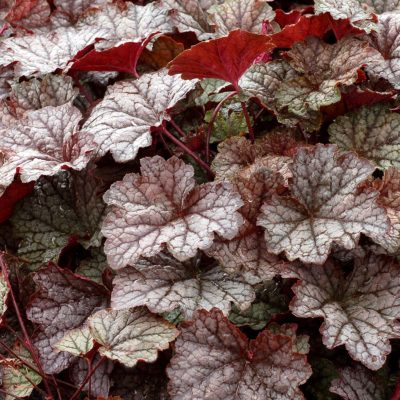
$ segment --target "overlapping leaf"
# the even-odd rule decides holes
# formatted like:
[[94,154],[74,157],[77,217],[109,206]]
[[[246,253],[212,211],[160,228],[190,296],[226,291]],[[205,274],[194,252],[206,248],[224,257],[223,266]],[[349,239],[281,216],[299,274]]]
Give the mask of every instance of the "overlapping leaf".
[[243,74],[250,66],[259,54],[264,52],[273,48],[273,44],[269,40],[267,36],[259,35],[240,30],[231,31],[228,36],[200,43],[183,52],[169,64],[169,75],[180,74],[183,79],[208,78],[212,78],[224,80],[233,84],[236,89],[238,89],[238,81]]
[[214,307],[218,307],[224,314],[229,314],[232,302],[240,309],[247,309],[255,298],[253,288],[240,277],[236,276],[230,276],[222,271],[218,266],[208,269],[202,270],[201,266],[193,265],[189,262],[181,263],[166,254],[162,254],[140,263],[135,264],[135,268],[129,267],[117,272],[113,282],[114,286],[111,305],[113,309],[124,309],[142,305],[146,305],[152,312],[159,313],[172,311],[179,307],[185,319],[190,319],[195,311],[199,309],[210,310]]
[[94,135],[99,146],[98,154],[103,155],[109,150],[116,161],[123,162],[133,159],[141,147],[149,146],[151,142],[150,128],[160,126],[162,121],[169,118],[167,110],[171,108],[180,100],[185,97],[188,92],[194,88],[196,81],[186,82],[176,76],[169,76],[164,69],[157,72],[146,74],[136,81],[120,81],[109,88],[103,100],[92,112],[90,117],[81,129]]
[[383,400],[385,397],[382,388],[376,383],[368,370],[360,366],[354,367],[346,367],[340,370],[340,377],[332,382],[330,389],[331,392],[335,393],[345,400]]
[[[277,398],[291,400],[303,398],[298,386],[306,381],[311,374],[311,370],[304,355],[294,352],[292,348],[293,343],[291,338],[280,334],[276,335],[267,330],[262,331],[255,340],[249,341],[243,333],[226,319],[216,308],[209,313],[205,311],[198,311],[194,321],[181,324],[181,334],[178,338],[175,345],[175,354],[167,371],[170,378],[169,388],[173,398],[188,399],[210,397],[232,399],[254,399]],[[281,379],[283,373],[288,377],[284,380]]]
[[[228,272],[240,273],[253,278],[263,280],[272,278],[279,272],[279,268],[283,261],[268,251],[263,235],[262,229],[256,225],[257,219],[261,212],[261,207],[265,201],[269,200],[273,194],[284,187],[285,183],[284,179],[282,175],[270,168],[267,161],[265,164],[260,160],[244,170],[242,170],[233,181],[238,192],[240,194],[244,204],[239,211],[243,217],[244,223],[235,237],[229,240],[217,237],[210,249],[206,253],[216,258]],[[256,151],[255,146],[250,145],[252,150]],[[238,139],[237,144],[244,141]],[[259,143],[261,149],[263,144]],[[242,151],[244,146],[240,146]]]
[[378,26],[377,32],[372,35],[371,41],[374,46],[382,55],[382,57],[376,59],[369,63],[367,69],[370,73],[386,79],[397,89],[400,89],[400,13],[387,13],[389,14],[380,16]]
[[378,191],[359,188],[360,184],[364,182],[374,170],[373,166],[367,161],[359,158],[353,153],[337,154],[335,146],[318,145],[312,149],[301,148],[297,153],[292,166],[293,178],[291,186],[292,197],[276,196],[262,206],[262,213],[257,223],[265,228],[265,237],[268,249],[275,254],[284,251],[289,260],[300,259],[305,262],[316,263],[323,263],[327,258],[332,244],[336,243],[347,249],[353,249],[356,245],[361,232],[376,240],[387,231],[389,226],[385,210],[377,204]]
[[361,4],[366,5],[371,8],[374,13],[381,14],[391,12],[396,12],[400,11],[400,1],[398,0],[358,0]]
[[54,175],[62,169],[70,168],[81,170],[86,166],[96,149],[96,145],[93,140],[93,136],[84,132],[78,132],[78,125],[82,116],[79,110],[70,104],[65,104],[57,107],[51,106],[32,111],[27,111],[22,119],[17,122],[14,126],[0,129],[0,136],[1,140],[0,151],[5,154],[5,159],[0,168],[0,186],[5,188],[14,180],[14,175],[18,172],[23,183],[35,180],[44,175]]
[[100,237],[99,226],[103,216],[105,206],[98,192],[101,188],[98,181],[90,173],[90,169],[83,173],[78,174],[64,171],[53,177],[49,178],[43,177],[36,184],[33,194],[22,202],[12,219],[14,230],[17,237],[22,239],[19,245],[18,253],[21,258],[29,262],[30,268],[37,268],[43,263],[51,260],[56,261],[62,248],[67,245],[70,239],[78,240],[87,247],[91,245],[100,246]]
[[242,221],[240,214],[236,212],[243,204],[239,196],[228,183],[207,183],[196,187],[193,168],[174,156],[167,161],[158,156],[141,159],[141,174],[127,174],[122,181],[114,183],[104,197],[106,203],[111,206],[103,225],[102,232],[107,239],[105,243],[105,252],[111,267],[117,269],[133,264],[142,256],[151,256],[157,254],[165,247],[177,259],[184,260],[194,256],[198,249],[206,249],[210,247],[216,233],[225,238],[231,238],[235,236]]
[[318,112],[322,106],[326,106],[340,101],[341,97],[339,85],[350,85],[358,79],[358,70],[373,59],[380,58],[379,53],[366,43],[354,38],[345,38],[333,45],[327,44],[317,37],[310,37],[303,42],[295,44],[288,53],[290,65],[298,72],[298,76],[282,82],[276,92],[276,101],[278,109],[286,109],[295,115],[306,118],[308,114]]
[[296,316],[307,318],[323,317],[325,321],[320,330],[323,336],[323,342],[330,349],[344,344],[351,357],[373,370],[381,368],[391,350],[389,339],[400,337],[400,329],[397,320],[400,314],[400,295],[399,264],[394,260],[383,256],[367,254],[363,257],[357,257],[354,261],[354,269],[347,277],[340,266],[330,259],[323,266],[300,266],[290,267],[287,276],[299,278],[299,282],[292,288],[296,296],[289,307]]
[[208,10],[210,20],[212,24],[216,26],[216,31],[217,35],[222,36],[228,35],[231,30],[239,29],[255,33],[262,33],[262,24],[266,21],[272,21],[275,15],[275,14],[272,8],[267,2],[267,0],[250,0],[245,2],[238,0],[228,0],[220,5],[215,5]]
[[362,7],[361,1],[357,0],[315,0],[315,10],[316,14],[328,12],[335,19],[348,19],[357,28],[365,30],[368,33],[376,29],[375,19],[373,14]]
[[369,159],[382,168],[386,168],[390,166],[400,167],[400,115],[389,111],[390,105],[379,103],[371,107],[364,107],[354,112],[341,116],[329,127],[330,141],[337,144],[341,150],[352,150],[358,153],[359,155]]
[[173,341],[178,335],[178,330],[170,323],[152,314],[144,307],[138,307],[134,309],[118,311],[114,310],[101,310],[88,319],[89,327],[95,341],[101,345],[99,349],[100,355],[116,360],[129,367],[133,367],[140,359],[149,362],[155,361],[159,350],[163,350],[169,347],[169,342]]
[[70,365],[74,357],[71,353],[61,352],[54,346],[71,330],[81,327],[89,316],[98,309],[106,307],[106,292],[103,287],[76,275],[68,270],[63,270],[51,264],[36,273],[34,279],[38,288],[27,310],[28,318],[39,327],[34,338],[34,343],[38,351],[43,368],[46,373],[58,373]]

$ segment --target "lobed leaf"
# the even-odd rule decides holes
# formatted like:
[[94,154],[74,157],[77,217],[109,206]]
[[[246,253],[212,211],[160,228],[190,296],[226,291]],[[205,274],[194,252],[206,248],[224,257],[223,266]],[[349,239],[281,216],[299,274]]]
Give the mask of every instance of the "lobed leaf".
[[316,263],[321,264],[327,259],[331,246],[335,243],[347,249],[351,249],[355,247],[361,232],[375,240],[386,233],[389,226],[385,210],[376,203],[378,193],[374,190],[359,188],[360,184],[364,182],[374,170],[371,164],[365,160],[360,159],[353,153],[338,154],[335,146],[316,145],[314,149],[301,149],[297,152],[292,166],[293,180],[291,187],[292,197],[282,196],[275,196],[262,207],[262,213],[258,220],[258,224],[265,228],[265,238],[268,248],[272,253],[277,254],[284,251],[289,260],[299,259],[304,262]]
[[239,195],[232,190],[232,186],[227,183],[207,183],[196,187],[193,168],[174,156],[167,161],[158,156],[141,159],[141,174],[127,174],[122,181],[114,183],[104,196],[105,202],[111,206],[103,225],[102,232],[107,239],[105,243],[105,251],[110,266],[115,269],[120,269],[128,265],[133,265],[142,256],[153,256],[166,247],[175,258],[182,261],[194,256],[198,249],[206,249],[210,247],[216,233],[223,237],[232,238],[237,232],[242,222],[241,216],[236,212],[242,205]]

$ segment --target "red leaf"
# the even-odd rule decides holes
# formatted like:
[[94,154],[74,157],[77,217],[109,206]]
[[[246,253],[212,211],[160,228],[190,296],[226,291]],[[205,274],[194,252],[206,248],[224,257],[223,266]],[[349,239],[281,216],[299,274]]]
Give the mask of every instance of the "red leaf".
[[238,82],[243,73],[249,68],[258,55],[274,47],[267,36],[254,34],[240,30],[231,31],[229,36],[200,43],[185,51],[178,56],[169,64],[170,68],[169,75],[182,74],[182,79],[209,78],[215,78],[224,80],[233,84],[238,91]]
[[20,200],[26,196],[32,191],[34,186],[34,182],[26,183],[17,182],[13,182],[6,190],[4,194],[0,197],[0,224],[4,222],[9,218],[12,213],[15,203]]
[[146,44],[154,35],[150,35],[148,38],[138,42],[127,42],[115,47],[113,47],[103,51],[99,51],[94,48],[82,56],[78,53],[71,68],[72,71],[112,71],[125,72],[137,76],[136,67],[139,58]]

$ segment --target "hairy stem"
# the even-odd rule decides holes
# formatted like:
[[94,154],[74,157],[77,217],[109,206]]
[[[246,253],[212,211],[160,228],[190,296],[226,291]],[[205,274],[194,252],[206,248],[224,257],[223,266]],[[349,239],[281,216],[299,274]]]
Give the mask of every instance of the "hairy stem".
[[220,110],[225,102],[237,94],[237,91],[229,93],[225,98],[221,100],[215,108],[211,117],[208,127],[206,139],[206,147],[205,151],[206,157],[206,162],[209,163],[210,159],[210,150],[209,145],[212,132],[214,124]]

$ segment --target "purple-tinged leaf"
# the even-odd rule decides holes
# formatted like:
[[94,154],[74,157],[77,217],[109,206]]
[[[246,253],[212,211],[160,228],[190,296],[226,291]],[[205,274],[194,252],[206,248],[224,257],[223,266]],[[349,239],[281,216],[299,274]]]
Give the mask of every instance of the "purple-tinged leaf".
[[[306,356],[293,351],[293,343],[292,338],[280,334],[276,335],[268,330],[262,331],[255,340],[249,341],[246,336],[215,308],[210,312],[198,311],[193,322],[185,322],[180,325],[181,333],[175,344],[175,353],[167,370],[170,379],[169,388],[172,398],[181,400],[213,398],[230,399],[253,399],[278,398],[284,400],[300,400],[304,398],[298,386],[306,381],[310,376],[312,371],[307,362]],[[288,377],[282,380],[282,374]]]
[[141,174],[127,174],[122,181],[115,182],[104,196],[105,202],[111,206],[103,224],[102,232],[107,239],[104,247],[110,267],[120,269],[128,265],[133,265],[142,256],[153,256],[166,247],[173,256],[181,261],[194,257],[198,249],[204,250],[211,246],[215,233],[228,239],[235,236],[242,222],[240,214],[235,212],[243,205],[239,195],[234,192],[231,184],[210,182],[196,187],[193,168],[174,156],[167,161],[155,155],[154,158],[141,158]]
[[333,242],[347,249],[353,249],[357,244],[360,234],[363,233],[375,240],[385,234],[389,227],[388,219],[385,210],[377,204],[378,191],[368,188],[363,189],[359,186],[367,180],[374,170],[373,166],[366,160],[360,159],[353,153],[338,153],[334,145],[318,145],[313,148],[302,148],[297,152],[292,166],[293,180],[290,186],[291,196],[275,196],[262,207],[262,213],[258,220],[258,224],[265,228],[265,239],[269,250],[276,255],[284,251],[289,260],[299,259],[304,262],[323,264],[326,260]]

